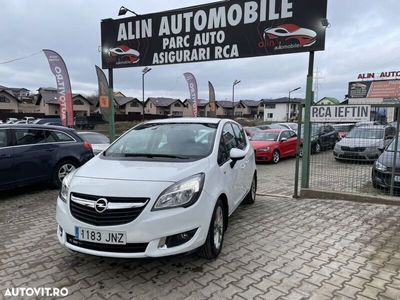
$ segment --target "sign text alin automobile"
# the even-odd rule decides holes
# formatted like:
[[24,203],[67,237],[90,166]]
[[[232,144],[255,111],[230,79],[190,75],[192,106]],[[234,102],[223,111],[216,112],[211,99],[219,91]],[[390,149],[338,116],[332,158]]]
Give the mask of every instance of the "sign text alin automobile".
[[114,20],[110,19],[103,20],[101,24],[102,44],[102,68],[114,68],[195,62],[281,54],[324,50],[325,38],[325,29],[321,21],[326,18],[327,0],[258,0],[246,1],[235,0],[231,1],[218,2],[192,7],[157,13]]

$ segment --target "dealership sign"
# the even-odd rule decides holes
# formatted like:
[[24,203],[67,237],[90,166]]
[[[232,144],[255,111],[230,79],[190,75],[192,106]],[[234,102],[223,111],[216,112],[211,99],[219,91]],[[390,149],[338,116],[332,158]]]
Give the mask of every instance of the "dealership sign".
[[327,105],[325,106],[312,106],[311,111],[311,122],[333,122],[337,123],[344,122],[353,122],[370,121],[371,106],[367,105],[341,105],[335,106]]
[[326,18],[327,0],[255,0],[249,1],[234,0],[224,1],[163,12],[120,19],[104,19],[101,24],[102,52],[102,68],[115,68],[196,62],[260,56],[324,50],[325,40],[325,29],[321,21]]
[[396,78],[400,77],[400,71],[392,71],[388,72],[372,73],[365,73],[359,74],[357,79],[362,79],[360,80],[369,79],[383,79]]
[[367,81],[349,82],[348,98],[396,98],[400,97],[400,79],[386,80]]

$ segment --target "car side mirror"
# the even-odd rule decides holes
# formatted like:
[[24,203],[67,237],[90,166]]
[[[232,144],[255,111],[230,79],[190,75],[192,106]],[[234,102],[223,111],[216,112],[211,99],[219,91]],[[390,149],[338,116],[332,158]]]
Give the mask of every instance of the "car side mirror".
[[242,150],[237,148],[234,148],[230,150],[230,159],[232,160],[231,165],[232,169],[233,168],[237,161],[240,160],[244,159],[246,155],[246,152]]
[[284,142],[288,140],[288,139],[284,137],[282,138],[281,138],[280,142]]

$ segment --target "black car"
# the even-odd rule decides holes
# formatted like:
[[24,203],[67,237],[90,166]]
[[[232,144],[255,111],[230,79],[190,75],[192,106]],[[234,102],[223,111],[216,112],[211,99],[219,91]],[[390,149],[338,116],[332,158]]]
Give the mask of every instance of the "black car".
[[[394,153],[395,147],[395,140],[393,139],[391,143],[384,149],[381,149],[382,153],[379,157],[375,162],[373,166],[372,173],[372,182],[374,187],[377,188],[389,189],[391,184],[391,180],[392,170],[394,157],[395,151]],[[396,164],[394,180],[394,187],[396,190],[400,190],[400,141],[399,141],[397,153],[396,158]]]
[[311,149],[312,153],[318,153],[322,151],[328,149],[333,149],[336,143],[340,138],[337,131],[331,125],[319,124],[312,124],[311,131]]
[[93,152],[90,143],[86,142],[72,129],[58,126],[28,125],[2,124],[0,127],[0,189],[5,189],[40,182],[49,182],[59,187],[64,177],[71,171],[85,163],[93,157]]

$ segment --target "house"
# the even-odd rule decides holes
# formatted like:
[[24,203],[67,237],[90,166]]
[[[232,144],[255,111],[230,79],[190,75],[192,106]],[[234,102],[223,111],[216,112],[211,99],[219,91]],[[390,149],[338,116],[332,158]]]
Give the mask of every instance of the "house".
[[329,97],[325,97],[321,99],[314,104],[315,105],[338,105],[340,104],[339,100],[335,99],[337,98]]
[[184,116],[184,113],[187,113],[187,106],[179,99],[159,97],[149,97],[145,102],[145,114],[157,115],[170,116],[180,117]]
[[261,99],[264,107],[264,121],[275,122],[284,122],[293,121],[297,120],[297,117],[300,104],[301,106],[304,102],[304,99],[283,97],[284,98],[272,99]]
[[116,113],[119,114],[123,114],[127,115],[132,114],[139,114],[139,115],[143,114],[143,107],[142,100],[141,102],[138,98],[122,96],[124,97],[119,96],[115,96],[114,98],[116,106]]
[[234,104],[232,101],[224,100],[222,101],[217,101],[217,117],[233,117],[234,115]]
[[[240,100],[241,105],[242,103],[243,108],[241,109],[242,115],[243,116],[249,116],[253,118],[262,118],[264,113],[263,106],[261,101],[253,100]],[[236,111],[235,114],[236,116]]]
[[[204,117],[209,116],[208,112],[211,110],[209,109],[207,113],[207,106],[209,108],[208,103],[209,103],[208,100],[202,99],[198,99],[197,108],[197,115],[200,117]],[[186,108],[186,109],[183,116],[186,117],[192,117],[193,115],[193,105],[191,99],[185,99],[183,103],[185,104]]]
[[24,98],[29,98],[29,94],[30,92],[28,89],[24,88],[18,88],[8,87],[1,85],[0,86],[0,90],[6,90],[15,97],[20,100],[21,100]]
[[[57,96],[57,89],[48,87],[43,89],[42,87],[38,89],[38,93],[35,97],[35,103],[39,108],[37,112],[42,113],[46,115],[59,115],[60,111],[59,102]],[[72,94],[73,105],[74,115],[85,116],[90,116],[91,110],[91,103],[86,97],[81,94]]]
[[18,111],[19,99],[12,94],[9,90],[1,89],[0,90],[0,112],[10,112],[17,113]]

